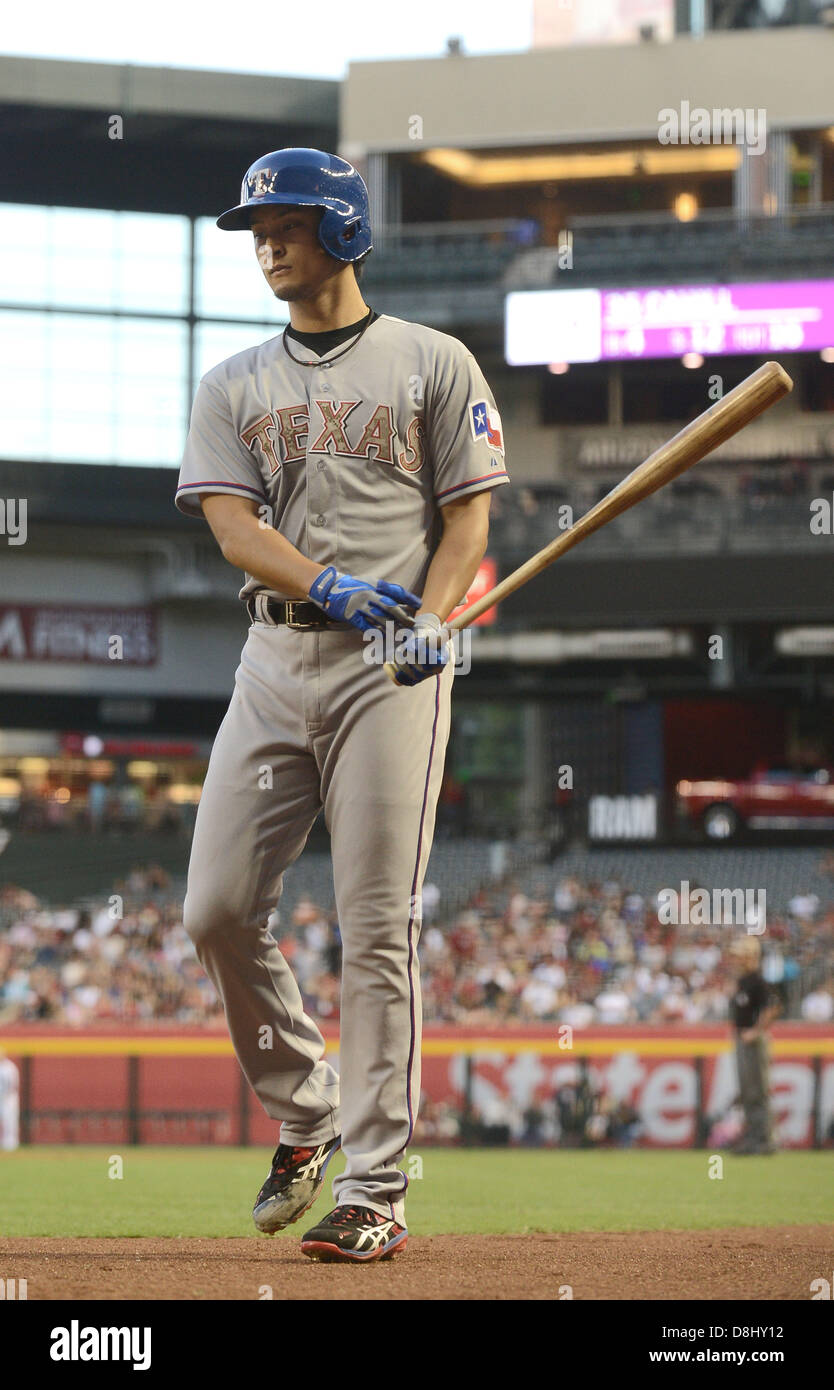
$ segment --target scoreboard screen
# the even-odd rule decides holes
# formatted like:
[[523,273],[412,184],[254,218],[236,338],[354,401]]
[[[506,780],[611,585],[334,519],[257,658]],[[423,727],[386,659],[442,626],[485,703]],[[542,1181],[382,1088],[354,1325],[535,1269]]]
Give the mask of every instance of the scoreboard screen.
[[505,357],[510,366],[668,358],[692,352],[710,356],[817,350],[834,346],[834,279],[725,284],[593,289],[562,289],[509,293],[505,305]]

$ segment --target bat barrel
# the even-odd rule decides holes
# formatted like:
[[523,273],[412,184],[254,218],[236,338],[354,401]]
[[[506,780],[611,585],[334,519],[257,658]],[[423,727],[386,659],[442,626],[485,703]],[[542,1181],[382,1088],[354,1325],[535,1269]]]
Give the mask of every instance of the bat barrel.
[[627,490],[630,506],[672,481],[727,440],[792,390],[793,382],[785,370],[777,362],[767,362],[663,445],[623,480],[601,501],[600,506]]
[[448,624],[451,630],[458,630],[467,626],[489,608],[507,597],[592,533],[677,477],[714,450],[792,390],[792,379],[779,363],[771,361],[764,364],[653,453],[572,526]]

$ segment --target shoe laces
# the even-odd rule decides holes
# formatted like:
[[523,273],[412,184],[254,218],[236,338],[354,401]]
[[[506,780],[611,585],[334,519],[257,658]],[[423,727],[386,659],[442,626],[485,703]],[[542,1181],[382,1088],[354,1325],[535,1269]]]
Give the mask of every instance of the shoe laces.
[[371,1209],[361,1208],[353,1206],[337,1207],[327,1223],[334,1226],[346,1225],[357,1220],[367,1224],[384,1224],[385,1218]]
[[301,1162],[309,1160],[315,1152],[315,1147],[293,1147],[289,1145],[279,1145],[273,1157],[272,1164],[272,1170],[274,1174],[280,1174],[285,1172],[291,1167]]

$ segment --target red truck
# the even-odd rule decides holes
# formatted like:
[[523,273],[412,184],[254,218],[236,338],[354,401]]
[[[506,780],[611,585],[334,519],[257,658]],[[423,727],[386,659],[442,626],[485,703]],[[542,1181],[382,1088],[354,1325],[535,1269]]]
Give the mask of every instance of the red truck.
[[747,780],[726,780],[680,781],[676,788],[676,812],[679,823],[688,828],[699,830],[707,841],[716,842],[733,840],[743,828],[754,830],[817,831],[834,828],[834,769],[823,767],[801,770],[784,767],[755,768]]

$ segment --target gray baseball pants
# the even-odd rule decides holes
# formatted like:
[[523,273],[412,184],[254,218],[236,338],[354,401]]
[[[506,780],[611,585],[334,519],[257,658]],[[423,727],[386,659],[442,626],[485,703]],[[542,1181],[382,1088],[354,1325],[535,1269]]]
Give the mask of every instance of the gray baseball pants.
[[736,1054],[740,1096],[745,1117],[744,1144],[757,1149],[765,1149],[773,1145],[773,1132],[769,1090],[769,1065],[767,1041],[763,1036],[746,1043],[737,1034],[736,1043]]
[[[452,665],[413,688],[396,688],[378,665],[365,664],[362,635],[351,628],[303,632],[255,622],[245,643],[230,705],[217,735],[196,819],[183,919],[201,962],[220,994],[238,1061],[268,1115],[281,1122],[281,1142],[316,1146],[340,1133],[347,1167],[333,1182],[334,1202],[366,1206],[403,1223],[406,1176],[399,1167],[411,1138],[420,1096],[421,1006],[417,952],[422,884],[431,844],[449,729]],[[336,904],[343,949],[339,1075],[324,1057],[324,1040],[315,1022],[305,1013],[298,985],[266,925],[280,895],[283,873],[299,856],[322,805],[331,839]]]

